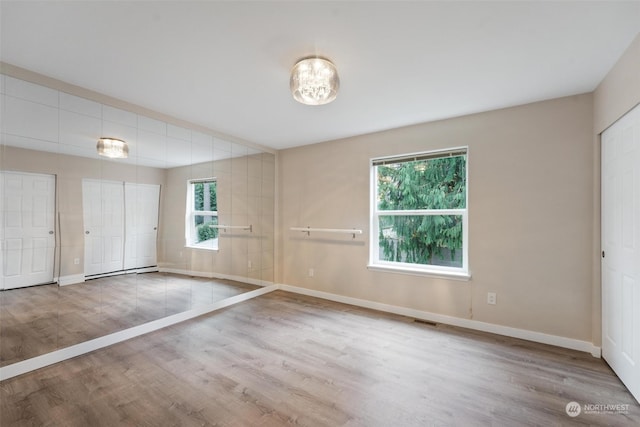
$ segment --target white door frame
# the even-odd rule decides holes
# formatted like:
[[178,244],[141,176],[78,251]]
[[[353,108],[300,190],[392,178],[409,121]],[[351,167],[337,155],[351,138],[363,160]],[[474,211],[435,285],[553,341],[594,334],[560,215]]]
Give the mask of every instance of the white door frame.
[[56,194],[56,175],[13,171],[1,171],[0,179],[0,289],[10,289],[54,282],[54,266],[56,242],[55,232]]
[[123,270],[124,236],[124,182],[90,179],[82,179],[84,235],[85,254],[84,273],[85,277],[98,275]]
[[602,223],[601,237],[602,255],[602,356],[640,403],[640,104],[603,132],[601,137],[602,197],[601,203]]
[[156,184],[143,184],[124,182],[125,210],[125,235],[124,270],[137,269],[157,266],[157,244],[160,186]]
[[104,275],[121,274],[125,271],[157,271],[157,243],[160,184],[144,184],[94,179],[83,179],[83,210],[85,250],[85,277],[100,277]]

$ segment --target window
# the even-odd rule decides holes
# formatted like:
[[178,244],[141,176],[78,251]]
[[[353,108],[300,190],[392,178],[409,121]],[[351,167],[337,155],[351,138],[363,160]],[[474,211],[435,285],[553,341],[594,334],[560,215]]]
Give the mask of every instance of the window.
[[373,159],[371,164],[372,178],[370,268],[386,269],[411,273],[431,273],[468,278],[467,235],[467,148],[414,154],[387,158]]
[[213,178],[200,180],[192,180],[188,182],[186,217],[186,246],[190,247],[206,249],[218,250],[218,228],[212,227],[218,225],[217,199],[217,181]]

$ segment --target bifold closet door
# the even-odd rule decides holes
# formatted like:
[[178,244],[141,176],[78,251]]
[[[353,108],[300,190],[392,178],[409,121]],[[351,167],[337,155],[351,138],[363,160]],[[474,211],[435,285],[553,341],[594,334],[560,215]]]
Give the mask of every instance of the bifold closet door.
[[124,270],[157,266],[157,238],[160,185],[125,183],[124,191],[125,197],[125,237]]
[[123,270],[125,229],[124,228],[124,183],[85,179],[83,183],[83,207],[85,254],[85,266],[84,275],[89,276]]
[[623,382],[640,403],[640,105],[619,120],[602,134],[602,317],[602,355]]
[[11,289],[53,282],[54,251],[55,245],[55,176],[49,175],[0,171],[0,289]]

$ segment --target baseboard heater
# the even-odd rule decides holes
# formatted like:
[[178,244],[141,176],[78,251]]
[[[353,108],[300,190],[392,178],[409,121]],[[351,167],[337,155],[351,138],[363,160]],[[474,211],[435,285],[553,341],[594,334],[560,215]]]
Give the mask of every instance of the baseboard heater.
[[157,266],[149,266],[151,267],[132,268],[134,269],[111,271],[113,272],[102,273],[91,275],[85,276],[85,280],[89,280],[106,277],[131,274],[140,274],[154,272],[158,272],[159,270]]

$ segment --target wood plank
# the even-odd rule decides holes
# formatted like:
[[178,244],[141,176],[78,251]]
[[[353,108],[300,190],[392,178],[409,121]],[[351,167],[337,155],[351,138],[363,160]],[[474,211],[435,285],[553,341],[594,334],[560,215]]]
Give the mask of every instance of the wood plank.
[[[277,291],[223,310],[0,383],[0,425],[46,425],[54,419],[62,426],[161,425],[281,426],[287,424],[313,426],[395,426],[456,425],[462,426],[571,425],[640,425],[640,407],[602,359],[571,350],[442,325],[433,326],[417,323],[407,318],[298,295]],[[626,414],[590,413],[571,418],[564,409],[571,400],[584,404],[628,404]]]
[[188,310],[195,307],[208,304],[258,288],[258,286],[227,280],[209,279],[163,273],[121,275],[94,279],[81,284],[59,287],[55,284],[10,290],[0,292],[0,366],[4,366],[95,338]]

